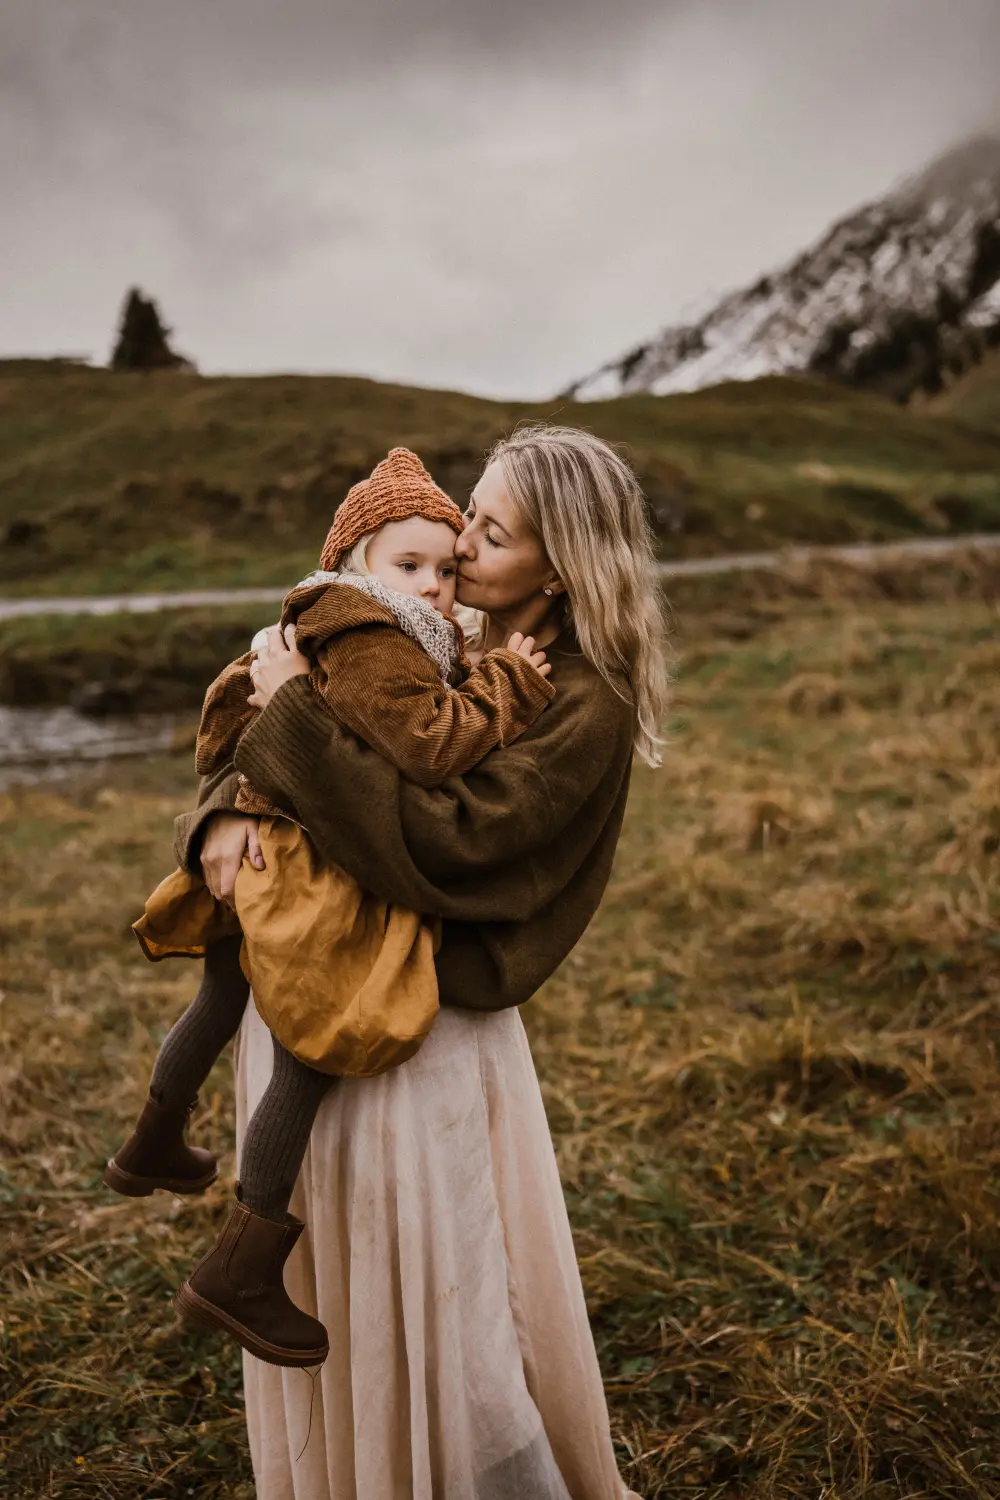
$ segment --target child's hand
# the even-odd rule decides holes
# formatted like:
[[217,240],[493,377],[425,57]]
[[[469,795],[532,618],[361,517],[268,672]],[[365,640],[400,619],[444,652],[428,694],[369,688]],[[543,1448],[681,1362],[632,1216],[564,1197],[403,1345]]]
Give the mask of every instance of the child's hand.
[[514,632],[506,643],[507,649],[524,658],[541,676],[548,676],[551,671],[551,665],[547,661],[545,652],[541,650],[535,650],[534,638],[530,636],[526,637],[518,632]]
[[249,673],[254,692],[246,699],[250,705],[259,709],[265,708],[279,687],[295,675],[308,675],[311,669],[309,660],[297,649],[295,625],[289,623],[283,633],[278,624],[269,628],[262,639],[255,637],[256,658],[250,664]]

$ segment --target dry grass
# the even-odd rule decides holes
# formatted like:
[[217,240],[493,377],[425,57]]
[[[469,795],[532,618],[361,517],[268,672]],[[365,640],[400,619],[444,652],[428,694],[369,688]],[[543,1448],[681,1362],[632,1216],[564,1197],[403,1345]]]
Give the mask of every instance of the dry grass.
[[[614,880],[592,931],[526,1014],[560,1158],[625,1474],[646,1497],[987,1497],[1000,1493],[1000,1320],[997,1315],[1000,1110],[995,1048],[1000,1022],[998,912],[1000,665],[997,608],[984,597],[840,600],[833,585],[802,601],[764,597],[699,618],[688,598],[672,744],[662,772],[638,773]],[[175,1329],[168,1296],[221,1212],[224,1188],[204,1204],[111,1202],[99,1187],[100,1166],[136,1107],[155,1046],[190,988],[191,970],[144,967],[125,930],[139,897],[164,867],[170,815],[188,796],[187,768],[178,760],[135,766],[61,790],[20,790],[3,799],[4,983],[3,1375],[5,1492],[21,1497],[214,1497],[251,1495],[234,1352]],[[222,1066],[207,1094],[198,1134],[228,1153],[232,1133],[228,1070]]]

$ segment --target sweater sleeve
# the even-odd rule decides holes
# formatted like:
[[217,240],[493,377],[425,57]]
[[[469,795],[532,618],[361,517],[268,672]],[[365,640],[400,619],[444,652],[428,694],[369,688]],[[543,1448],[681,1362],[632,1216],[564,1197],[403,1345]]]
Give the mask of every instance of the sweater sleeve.
[[556,689],[523,658],[503,648],[489,652],[458,688],[446,689],[436,665],[421,647],[396,627],[377,624],[337,635],[320,647],[318,658],[322,670],[311,678],[338,720],[409,779],[424,787],[435,787],[451,776],[465,774],[497,746],[509,745],[531,726],[552,700]]
[[191,874],[200,876],[201,845],[207,821],[216,813],[234,811],[240,784],[235,768],[230,764],[220,766],[213,774],[203,778],[199,787],[198,802],[195,809],[178,817],[175,822],[174,852],[179,866]]
[[195,764],[199,776],[214,776],[222,767],[231,764],[236,745],[243,732],[259,710],[248,705],[247,700],[253,689],[249,671],[254,653],[248,652],[227,666],[211,685],[206,693],[196,741]]
[[559,665],[553,667],[561,686],[548,710],[514,744],[497,749],[464,776],[450,777],[439,789],[422,788],[336,722],[303,677],[285,683],[243,735],[236,752],[236,764],[264,794],[294,809],[324,858],[343,866],[368,890],[424,914],[460,921],[519,921],[536,914],[562,891],[585,859],[621,788],[621,767],[628,762],[633,731],[632,706],[592,671],[586,685],[563,686]]

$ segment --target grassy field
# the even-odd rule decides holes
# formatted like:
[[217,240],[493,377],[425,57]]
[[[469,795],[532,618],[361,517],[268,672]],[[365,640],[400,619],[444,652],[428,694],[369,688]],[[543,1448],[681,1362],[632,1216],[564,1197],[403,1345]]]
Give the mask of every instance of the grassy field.
[[331,377],[202,378],[169,374],[135,375],[23,361],[0,363],[0,589],[7,594],[93,592],[269,583],[287,586],[313,566],[336,504],[394,443],[415,447],[439,481],[463,504],[493,441],[525,419],[551,418],[584,426],[628,447],[647,494],[661,549],[667,555],[722,552],[790,542],[841,542],[953,530],[1000,529],[1000,429],[976,428],[970,412],[909,411],[871,396],[809,381],[769,380],[665,398],[637,397],[605,403],[502,404],[458,394]]
[[[612,886],[586,940],[525,1013],[553,1127],[625,1475],[646,1498],[742,1496],[750,1500],[947,1500],[1000,1493],[1000,1109],[995,1042],[1000,1034],[998,581],[970,569],[884,584],[830,568],[717,596],[693,586],[680,611],[679,680],[666,767],[637,775]],[[192,970],[144,964],[126,928],[148,887],[167,869],[170,819],[191,797],[188,765],[179,757],[94,772],[64,786],[12,791],[0,800],[2,920],[2,1406],[0,1491],[23,1500],[218,1500],[252,1496],[234,1351],[175,1327],[168,1297],[224,1213],[225,1184],[199,1203],[114,1200],[99,1187],[100,1167],[138,1106],[155,1047],[190,991]],[[195,1133],[231,1163],[232,1114],[229,1066],[221,1065],[206,1091]]]

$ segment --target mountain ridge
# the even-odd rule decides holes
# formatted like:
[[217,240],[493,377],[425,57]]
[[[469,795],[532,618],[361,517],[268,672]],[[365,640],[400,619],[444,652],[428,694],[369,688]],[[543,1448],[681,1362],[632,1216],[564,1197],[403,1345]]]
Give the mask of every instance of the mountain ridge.
[[905,401],[917,393],[936,394],[1000,343],[1000,139],[982,135],[962,143],[875,200],[836,221],[809,249],[748,287],[726,294],[704,316],[671,326],[565,389],[563,397],[596,401],[639,392],[664,396],[732,380],[746,381],[772,375],[811,375]]

